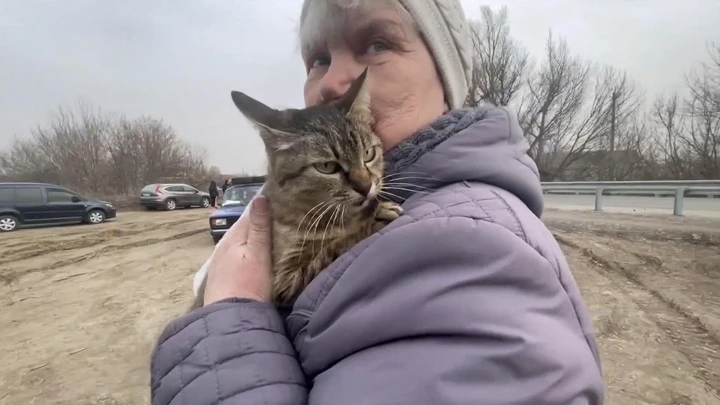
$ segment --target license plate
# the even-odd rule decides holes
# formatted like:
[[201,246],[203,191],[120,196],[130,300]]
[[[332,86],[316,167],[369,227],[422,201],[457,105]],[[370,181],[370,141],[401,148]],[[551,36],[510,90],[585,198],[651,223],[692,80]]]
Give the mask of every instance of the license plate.
[[142,193],[142,196],[151,196],[151,194],[149,193]]

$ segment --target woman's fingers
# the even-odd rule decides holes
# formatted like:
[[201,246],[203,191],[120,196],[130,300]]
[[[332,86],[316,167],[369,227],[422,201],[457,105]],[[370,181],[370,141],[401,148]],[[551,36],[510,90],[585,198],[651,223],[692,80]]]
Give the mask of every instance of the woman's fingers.
[[256,245],[262,245],[263,249],[269,249],[271,242],[270,236],[271,228],[271,223],[269,215],[269,206],[267,198],[263,195],[259,195],[251,201],[247,215],[244,215],[234,224],[223,238],[224,239],[228,238],[232,243],[237,244],[253,243]]
[[[249,220],[250,215],[241,215],[238,221],[232,225],[226,234],[221,241],[227,239],[237,244],[243,244],[247,242],[248,235],[249,231]],[[251,214],[250,212],[247,214]]]
[[258,196],[251,203],[250,211],[238,220],[221,240],[211,259],[205,293],[205,300],[207,304],[231,297],[251,298],[260,301],[269,301],[271,297],[271,225],[268,201],[264,196]]
[[258,252],[269,253],[271,242],[271,224],[269,212],[269,205],[266,197],[260,195],[252,201],[252,209],[249,214],[248,239],[248,244],[253,248],[257,248]]

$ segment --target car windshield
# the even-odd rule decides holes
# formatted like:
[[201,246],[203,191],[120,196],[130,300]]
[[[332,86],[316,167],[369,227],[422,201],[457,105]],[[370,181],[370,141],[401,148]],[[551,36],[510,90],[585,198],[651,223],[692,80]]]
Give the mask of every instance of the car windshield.
[[237,186],[227,189],[226,193],[224,194],[223,199],[226,203],[232,204],[236,204],[247,205],[250,201],[257,193],[261,186],[259,185],[254,185],[250,186]]

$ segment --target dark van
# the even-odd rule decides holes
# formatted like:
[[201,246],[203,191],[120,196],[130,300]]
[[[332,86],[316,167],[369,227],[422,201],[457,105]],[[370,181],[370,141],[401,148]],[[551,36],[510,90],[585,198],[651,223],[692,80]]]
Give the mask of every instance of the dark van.
[[85,199],[77,193],[58,185],[41,183],[11,182],[0,182],[0,232],[11,232],[24,225],[34,225],[83,222],[91,224],[97,224],[116,217],[116,208],[109,202]]

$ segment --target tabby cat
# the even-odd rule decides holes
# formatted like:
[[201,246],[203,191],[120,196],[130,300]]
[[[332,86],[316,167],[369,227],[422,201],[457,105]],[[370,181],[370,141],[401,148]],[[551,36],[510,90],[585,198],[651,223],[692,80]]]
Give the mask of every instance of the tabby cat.
[[[372,132],[373,119],[370,113],[370,97],[367,83],[368,69],[365,69],[342,98],[329,105],[314,106],[304,109],[275,110],[236,90],[231,93],[234,104],[258,129],[265,146],[268,159],[267,179],[262,193],[269,199],[273,222],[272,233],[273,245],[272,250],[273,268],[272,301],[276,306],[287,308],[317,274],[348,249],[402,215],[402,208],[392,201],[378,201],[383,185],[383,153],[380,139]],[[204,281],[193,307],[203,306]]]

